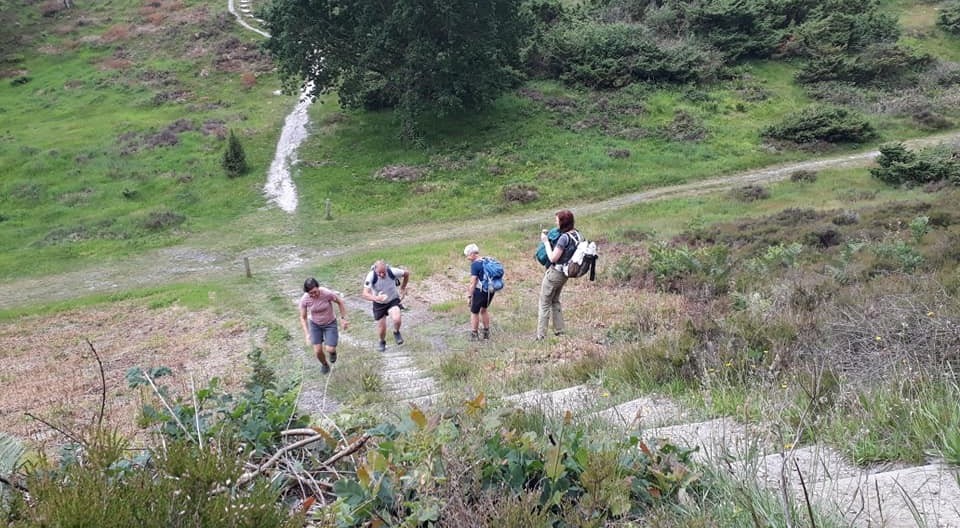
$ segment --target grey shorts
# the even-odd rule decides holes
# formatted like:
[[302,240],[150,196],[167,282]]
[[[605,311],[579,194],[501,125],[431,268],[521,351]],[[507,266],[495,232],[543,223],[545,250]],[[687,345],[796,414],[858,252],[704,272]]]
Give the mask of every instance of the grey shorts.
[[329,347],[336,347],[338,343],[338,327],[336,319],[331,323],[324,325],[318,325],[311,320],[309,323],[310,338],[313,345],[318,345],[323,344]]

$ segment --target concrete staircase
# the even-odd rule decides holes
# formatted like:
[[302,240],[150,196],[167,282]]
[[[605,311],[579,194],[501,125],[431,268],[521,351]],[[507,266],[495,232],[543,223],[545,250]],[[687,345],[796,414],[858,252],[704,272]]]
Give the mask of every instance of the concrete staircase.
[[787,448],[775,444],[766,424],[742,424],[729,417],[699,421],[691,419],[692,413],[663,396],[649,395],[597,411],[589,405],[596,400],[597,389],[586,385],[546,392],[535,390],[502,398],[505,403],[527,409],[539,409],[545,412],[583,414],[629,430],[642,430],[644,438],[661,438],[681,446],[700,447],[694,458],[698,462],[711,465],[742,481],[755,481],[761,486],[803,506],[808,496],[817,511],[844,519],[850,526],[866,528],[960,528],[960,469],[937,462],[922,466],[861,468],[854,466],[833,449],[820,445]]

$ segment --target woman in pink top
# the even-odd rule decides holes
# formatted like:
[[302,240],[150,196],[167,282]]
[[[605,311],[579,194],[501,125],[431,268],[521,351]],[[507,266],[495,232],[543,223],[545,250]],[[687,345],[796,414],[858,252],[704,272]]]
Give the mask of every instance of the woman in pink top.
[[[341,296],[336,292],[329,289],[320,287],[318,281],[311,277],[304,282],[304,293],[299,302],[301,324],[307,344],[312,344],[317,358],[322,364],[321,373],[326,374],[330,371],[330,363],[335,363],[337,359],[336,349],[339,338],[337,320],[334,313],[333,304],[339,305],[340,319],[345,331],[348,326],[345,304]],[[329,364],[324,353],[329,354]]]

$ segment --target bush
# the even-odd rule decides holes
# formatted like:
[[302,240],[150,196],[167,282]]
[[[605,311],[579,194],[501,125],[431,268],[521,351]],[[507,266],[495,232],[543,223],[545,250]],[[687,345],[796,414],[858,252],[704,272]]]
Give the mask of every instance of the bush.
[[794,171],[790,174],[790,181],[797,183],[811,183],[816,182],[818,175],[817,171],[809,170],[802,169]]
[[847,56],[835,54],[825,54],[814,58],[797,73],[796,77],[799,82],[806,84],[837,81],[870,86],[900,86],[914,83],[921,72],[931,65],[933,59],[930,55],[915,53],[894,44],[873,45],[855,55]]
[[960,181],[960,153],[947,147],[937,147],[914,152],[909,150],[901,143],[881,146],[879,155],[876,160],[878,167],[871,168],[870,172],[872,176],[888,184],[897,185],[906,183],[917,184],[922,184],[946,180],[956,182]]
[[658,244],[650,248],[649,270],[655,278],[658,289],[662,291],[681,292],[686,290],[703,288],[708,295],[724,293],[728,287],[728,281],[733,264],[728,247],[721,244],[694,249]]
[[551,30],[544,38],[539,52],[545,75],[567,82],[603,90],[620,88],[636,82],[649,81],[680,83],[703,81],[716,77],[721,65],[715,54],[689,41],[681,40],[668,45],[658,43],[649,30],[642,26],[620,23],[607,24],[592,22],[576,22]]
[[501,192],[503,200],[508,203],[517,202],[515,203],[525,204],[533,202],[539,199],[539,191],[534,187],[523,184],[517,184],[513,185],[509,185],[504,187]]
[[954,0],[945,4],[941,7],[939,16],[936,24],[946,31],[954,35],[960,36],[960,1]]
[[149,214],[147,218],[143,222],[143,227],[151,231],[159,231],[182,224],[186,220],[185,216],[169,211],[154,211]]
[[787,115],[780,124],[771,126],[762,131],[761,135],[766,138],[783,140],[801,144],[808,144],[817,142],[840,143],[855,143],[867,140],[877,135],[874,129],[865,119],[845,109],[828,107],[824,108],[814,107],[809,107],[800,111]]
[[804,50],[810,55],[825,56],[835,54],[838,50],[849,53],[857,53],[873,45],[881,43],[891,44],[897,42],[900,34],[899,24],[895,17],[881,12],[879,2],[872,0],[834,0],[821,3],[818,12],[797,31],[797,36]]
[[241,176],[247,172],[249,168],[245,158],[245,153],[242,145],[232,130],[229,132],[228,144],[222,160],[222,165],[228,177],[233,178]]
[[730,197],[738,201],[745,202],[751,202],[769,198],[770,194],[768,190],[764,187],[759,185],[747,185],[732,189],[729,193]]

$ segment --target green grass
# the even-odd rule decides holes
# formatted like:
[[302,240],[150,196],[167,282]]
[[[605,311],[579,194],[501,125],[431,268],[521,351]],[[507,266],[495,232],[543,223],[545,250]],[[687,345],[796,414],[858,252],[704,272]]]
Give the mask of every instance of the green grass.
[[[504,96],[486,113],[425,120],[420,145],[401,144],[394,114],[342,111],[331,96],[312,108],[312,135],[299,151],[301,161],[294,174],[301,205],[293,219],[277,214],[265,219],[261,189],[283,119],[293,99],[271,95],[277,84],[271,73],[260,72],[253,87],[244,87],[241,74],[259,66],[248,62],[235,69],[218,68],[217,50],[257,44],[259,38],[218,17],[224,6],[211,0],[192,0],[169,16],[191,13],[188,31],[158,31],[123,39],[150,23],[142,5],[129,0],[82,7],[49,20],[31,19],[40,31],[33,45],[18,51],[16,62],[33,79],[27,84],[0,83],[0,110],[6,127],[0,138],[0,206],[3,210],[0,244],[9,249],[0,256],[0,278],[44,275],[188,241],[242,248],[308,237],[332,246],[350,244],[357,236],[417,224],[439,229],[445,222],[562,206],[809,157],[809,152],[768,150],[760,144],[759,131],[787,114],[812,102],[792,80],[796,65],[767,61],[738,66],[732,79],[711,87],[673,90],[639,85],[611,94],[591,93],[548,82],[530,82],[526,88],[547,98],[567,101],[568,113],[515,92]],[[244,178],[228,181],[219,165],[225,141],[200,129],[211,122],[238,132],[253,171]],[[706,132],[702,142],[682,142],[661,137],[679,110],[693,117]],[[391,164],[426,168],[422,179],[412,182],[385,182],[374,175]],[[873,117],[884,139],[910,137],[920,133],[902,118]],[[192,129],[177,134],[177,146],[147,148],[148,138],[184,118]],[[540,198],[528,205],[504,200],[504,189],[520,185],[535,189]],[[956,42],[937,43],[945,57],[960,50]],[[220,36],[197,42],[187,36],[198,31]],[[163,102],[169,93],[184,93],[187,102]],[[321,209],[331,199],[333,220],[326,220]],[[172,221],[158,225],[150,215],[163,215]],[[615,150],[630,151],[627,159],[609,156]],[[79,16],[89,16],[93,23],[76,24]],[[639,131],[640,139],[630,139],[625,130]]]
[[[108,43],[95,40],[121,24],[136,28],[146,23],[139,13],[140,2],[113,2],[108,6],[90,6],[91,11],[65,13],[47,24],[63,31],[49,31],[37,44],[43,47],[23,49],[17,64],[32,80],[25,84],[0,83],[0,110],[4,124],[0,139],[0,205],[3,211],[0,245],[8,249],[0,256],[0,278],[60,272],[79,262],[123,256],[182,241],[187,234],[219,228],[259,207],[262,168],[268,165],[282,119],[292,99],[270,95],[276,84],[268,74],[250,89],[242,88],[239,72],[218,70],[209,53],[183,59],[193,41],[173,38],[164,31]],[[225,141],[212,132],[216,128],[237,130],[256,174],[229,181],[218,165]],[[152,146],[155,136],[179,122],[186,125],[173,146]],[[221,4],[193,1],[177,13],[191,12],[206,25],[213,19],[197,9]],[[150,213],[172,213],[183,221],[157,226],[150,224]],[[119,49],[130,61],[121,67],[109,67]],[[164,93],[180,93],[185,102],[161,102]],[[239,43],[255,46],[257,42],[238,30]],[[94,22],[80,25],[75,21],[84,15]],[[27,269],[19,264],[28,261],[35,263]]]

